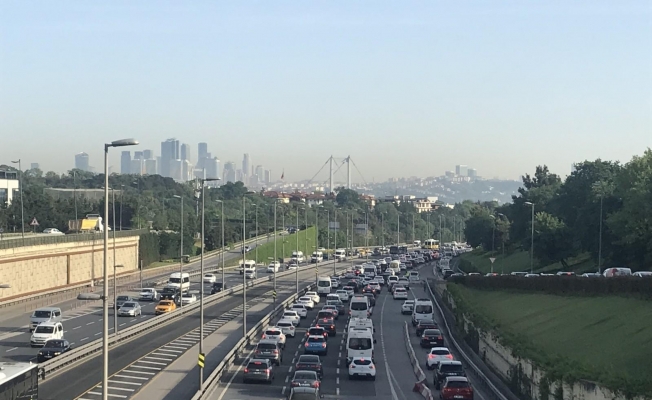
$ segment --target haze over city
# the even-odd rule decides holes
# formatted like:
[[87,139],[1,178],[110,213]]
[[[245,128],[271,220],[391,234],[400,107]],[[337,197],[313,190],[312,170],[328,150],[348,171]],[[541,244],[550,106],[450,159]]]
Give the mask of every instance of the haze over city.
[[[523,2],[501,1],[467,4],[440,2],[298,2],[294,1],[217,3],[201,0],[186,5],[158,1],[97,3],[4,1],[0,5],[0,98],[1,164],[17,158],[39,164],[41,169],[61,172],[74,168],[74,155],[86,151],[94,168],[100,171],[103,142],[133,136],[142,142],[136,151],[152,149],[159,157],[163,140],[175,137],[196,151],[198,142],[207,142],[214,157],[241,165],[244,153],[250,154],[254,164],[263,164],[277,180],[284,170],[286,180],[310,179],[330,156],[351,156],[368,181],[407,176],[438,176],[462,163],[474,167],[486,178],[516,179],[543,163],[562,176],[570,172],[572,162],[600,158],[626,162],[649,146],[652,135],[652,41],[649,3],[637,1]],[[119,151],[111,153],[110,164],[117,173],[121,161]]]

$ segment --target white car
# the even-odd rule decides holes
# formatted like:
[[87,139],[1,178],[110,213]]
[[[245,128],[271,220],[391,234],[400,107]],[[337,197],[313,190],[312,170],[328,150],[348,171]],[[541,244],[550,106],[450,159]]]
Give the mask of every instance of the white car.
[[283,332],[281,328],[277,327],[270,327],[264,331],[262,337],[262,339],[266,339],[278,341],[276,342],[279,343],[281,347],[285,347],[286,341],[286,336]]
[[412,313],[414,309],[415,301],[413,300],[405,300],[402,306],[401,313],[404,314],[412,314]]
[[409,280],[412,281],[419,281],[420,279],[418,272],[411,272],[410,277],[409,275]]
[[217,277],[215,274],[207,273],[208,274],[204,274],[203,281],[205,283],[215,283],[217,279]]
[[344,289],[348,296],[349,296],[347,300],[353,297],[355,292],[353,287],[351,286],[345,286]]
[[291,310],[296,311],[300,318],[306,318],[308,313],[308,311],[304,304],[298,303],[294,304],[290,307]]
[[408,298],[408,294],[405,288],[400,287],[396,289],[395,288],[393,295],[393,299],[397,300],[398,299],[407,300]]
[[277,322],[276,327],[280,329],[284,335],[291,337],[295,337],[296,331],[295,325],[293,321],[288,319],[282,319]]
[[30,342],[31,347],[43,346],[48,340],[55,339],[63,339],[63,327],[61,323],[57,322],[43,322],[38,325],[34,331],[31,337]]
[[278,272],[280,269],[280,262],[276,261],[272,261],[268,266],[266,271],[268,272],[266,273],[271,273]]
[[160,297],[160,296],[157,291],[153,288],[143,288],[139,294],[139,296],[140,300],[147,301],[151,301],[155,302],[159,301]]
[[181,297],[181,301],[182,305],[192,304],[193,303],[197,301],[197,297],[193,294],[186,292]]
[[45,234],[56,235],[64,235],[64,233],[60,231],[56,228],[47,228],[43,230],[44,235]]
[[300,317],[298,313],[296,311],[292,310],[285,310],[282,316],[282,319],[286,319],[292,321],[295,326],[298,326],[300,322]]
[[312,299],[312,298],[307,296],[303,296],[298,299],[297,303],[302,304],[309,310],[311,310],[314,308],[315,304]]
[[371,357],[355,357],[351,362],[348,369],[349,371],[349,379],[362,378],[369,378],[374,381],[376,377],[376,369]]
[[428,371],[429,370],[435,369],[441,361],[453,361],[454,358],[449,349],[445,347],[433,347],[430,351],[427,356],[426,363]]
[[346,303],[347,302],[349,301],[349,295],[347,291],[345,290],[337,290],[336,293],[340,298],[341,301]]
[[310,297],[312,297],[311,298],[315,305],[319,303],[320,301],[320,297],[318,293],[313,291],[308,291],[310,292],[306,292],[305,296]]

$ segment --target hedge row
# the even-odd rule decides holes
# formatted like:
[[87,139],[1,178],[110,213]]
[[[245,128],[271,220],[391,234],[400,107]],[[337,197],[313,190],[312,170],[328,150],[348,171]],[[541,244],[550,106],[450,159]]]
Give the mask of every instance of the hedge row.
[[529,292],[536,292],[555,295],[568,296],[616,296],[652,300],[652,278],[630,277],[598,278],[589,278],[573,276],[544,276],[532,278],[513,276],[498,276],[492,277],[474,276],[451,277],[452,282],[459,283],[470,288],[482,290],[511,290]]

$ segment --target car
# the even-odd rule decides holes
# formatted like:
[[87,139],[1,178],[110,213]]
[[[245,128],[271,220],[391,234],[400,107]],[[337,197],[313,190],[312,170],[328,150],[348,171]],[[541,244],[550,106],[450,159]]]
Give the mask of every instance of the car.
[[281,266],[279,261],[271,261],[266,270],[267,273],[274,273],[279,271]]
[[208,274],[204,274],[203,281],[205,283],[215,283],[217,279],[217,277],[216,275],[211,273],[206,273]]
[[157,305],[155,308],[155,314],[158,315],[171,312],[175,310],[177,307],[176,308],[176,303],[172,300],[161,300]]
[[350,297],[349,292],[343,289],[339,290],[337,290],[336,293],[340,298],[341,301],[344,302],[348,302]]
[[43,234],[54,235],[64,235],[64,233],[60,231],[56,228],[47,228],[42,231]]
[[376,302],[375,296],[371,293],[367,293],[363,295],[368,299],[370,307],[374,307]]
[[307,336],[322,336],[327,339],[328,339],[328,333],[324,327],[312,326],[307,330],[306,335]]
[[214,282],[211,289],[211,294],[215,294],[227,289],[228,287],[224,284],[223,286],[222,282]]
[[281,328],[277,327],[268,327],[264,332],[263,330],[262,339],[276,340],[278,344],[279,343],[281,348],[284,348],[286,343],[286,336]]
[[186,305],[191,304],[197,301],[197,296],[188,292],[184,292],[181,297],[181,303],[182,305]]
[[406,300],[408,299],[408,294],[406,289],[401,287],[399,287],[395,289],[393,295],[393,299],[395,300],[399,299]]
[[243,379],[243,383],[254,382],[265,382],[271,384],[274,379],[274,373],[273,364],[270,360],[266,359],[253,358],[249,360],[249,361],[244,369]]
[[139,294],[139,299],[142,301],[159,301],[160,299],[160,294],[153,288],[143,288]]
[[319,303],[321,299],[321,298],[317,292],[313,291],[309,291],[305,293],[305,296],[310,297],[315,305]]
[[411,282],[416,282],[420,281],[420,278],[418,272],[411,272],[408,280]]
[[323,335],[310,335],[306,340],[304,346],[304,350],[305,354],[318,354],[327,355],[328,351],[327,340]]
[[323,377],[323,369],[320,357],[317,355],[311,355],[303,354],[305,355],[300,355],[295,365],[295,371],[300,371],[304,370],[316,372],[320,381]]
[[315,327],[322,327],[328,332],[329,336],[336,336],[336,326],[333,317],[328,317],[324,318],[319,318],[316,323]]
[[136,300],[131,297],[131,296],[124,295],[120,295],[119,297],[118,295],[115,304],[118,310],[123,304],[127,302],[132,302]]
[[329,305],[334,305],[337,309],[339,313],[339,315],[344,315],[345,313],[345,307],[344,303],[340,300],[328,300],[326,304]]
[[349,365],[348,369],[349,373],[349,379],[362,378],[369,378],[375,381],[376,375],[376,369],[373,360],[369,357],[361,357],[359,358],[354,358]]
[[316,371],[303,370],[295,371],[294,375],[291,381],[291,387],[293,388],[302,387],[319,388],[321,383],[318,375]]
[[245,245],[242,249],[242,253],[247,253],[251,251],[252,249],[249,245]]
[[348,294],[349,298],[353,297],[353,296],[357,290],[357,285],[358,284],[354,285],[348,284],[350,285],[344,286],[343,290]]
[[303,296],[298,299],[297,303],[302,304],[309,310],[311,310],[314,308],[315,304],[310,296]]
[[300,322],[300,317],[298,313],[296,311],[292,310],[285,310],[282,316],[282,320],[283,319],[291,320],[294,324],[296,326],[298,326]]
[[369,282],[369,287],[373,290],[375,294],[379,294],[380,293],[382,289],[380,285],[376,282],[371,282],[370,284]]
[[404,314],[412,314],[413,310],[414,312],[414,307],[415,301],[413,300],[405,300],[403,304],[402,303],[401,313]]
[[416,326],[416,336],[420,338],[424,330],[429,329],[438,329],[438,325],[431,319],[422,319],[420,320],[419,320]]
[[448,377],[465,377],[466,375],[463,365],[460,361],[452,361],[440,361],[438,365],[435,370],[433,383],[436,389],[440,391],[442,382]]
[[398,284],[401,285],[407,289],[409,288],[409,286],[410,282],[408,278],[401,276],[403,277],[399,277]]
[[43,346],[48,340],[57,339],[63,339],[63,325],[59,322],[43,322],[37,326],[32,335],[30,339],[30,346],[33,347]]
[[278,328],[282,331],[284,335],[291,337],[295,337],[296,331],[296,329],[293,321],[291,320],[286,319],[282,319],[276,323],[276,328]]
[[339,311],[335,305],[325,305],[322,309],[321,311],[327,311],[331,312],[334,318],[334,319],[338,319],[339,315]]
[[290,308],[291,310],[296,311],[299,316],[299,317],[304,319],[307,317],[308,311],[304,304],[293,304]]
[[292,260],[293,261],[288,262],[286,269],[287,270],[297,270],[299,267],[298,263],[296,261]]
[[139,303],[135,302],[127,302],[122,305],[118,311],[118,316],[123,316],[134,317],[142,315],[142,309]]
[[445,347],[433,347],[428,354],[426,360],[426,365],[428,370],[431,370],[437,368],[438,364],[443,361],[450,361],[455,360],[449,349]]
[[61,339],[50,339],[45,342],[43,346],[39,351],[37,355],[37,362],[39,363],[47,361],[68,351],[72,350],[72,348],[67,340]]
[[439,329],[425,329],[422,334],[420,338],[420,346],[424,348],[430,348],[434,346],[444,346],[444,341],[442,333]]
[[290,393],[288,396],[288,400],[320,400],[322,397],[320,390],[317,386],[316,388],[310,387],[290,387]]
[[254,353],[254,358],[267,359],[278,366],[282,363],[282,351],[281,346],[277,340],[271,339],[261,339],[256,346]]
[[450,376],[445,379],[442,385],[440,396],[442,400],[474,400],[474,392],[470,383],[466,377],[454,376]]

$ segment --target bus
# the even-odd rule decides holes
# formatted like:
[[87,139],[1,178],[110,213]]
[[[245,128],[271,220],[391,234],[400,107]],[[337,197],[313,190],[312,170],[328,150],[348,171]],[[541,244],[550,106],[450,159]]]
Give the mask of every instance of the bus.
[[407,254],[408,252],[408,246],[403,245],[401,246],[390,246],[390,254],[394,255]]
[[439,240],[431,239],[427,239],[426,241],[425,239],[423,246],[421,246],[425,249],[434,250],[439,250]]
[[0,362],[0,399],[23,400],[38,400],[38,364],[21,362]]

